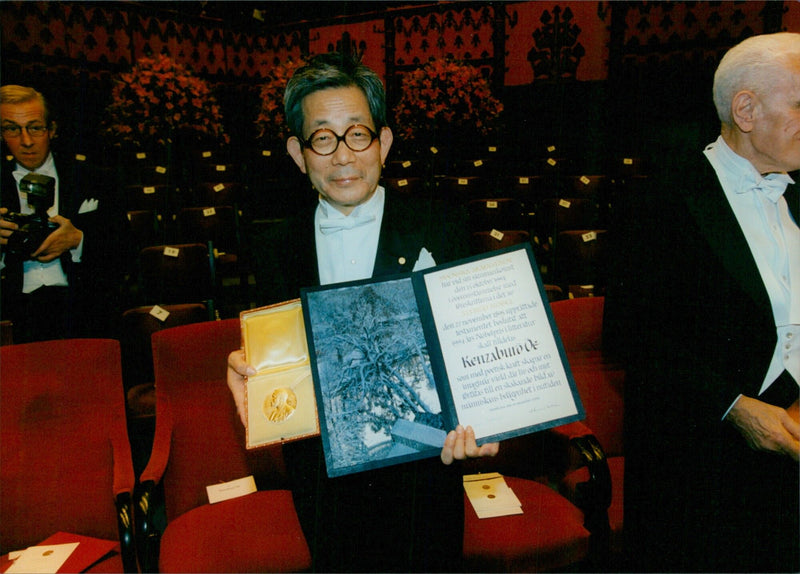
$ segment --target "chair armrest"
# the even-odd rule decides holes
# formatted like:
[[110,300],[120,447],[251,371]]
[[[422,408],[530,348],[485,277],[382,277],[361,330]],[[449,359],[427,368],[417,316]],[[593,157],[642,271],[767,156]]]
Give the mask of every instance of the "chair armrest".
[[571,470],[586,466],[589,474],[588,480],[576,484],[572,502],[584,512],[584,527],[591,533],[589,555],[589,563],[601,570],[609,562],[611,531],[608,513],[612,495],[611,474],[604,450],[590,428],[579,421],[550,429],[551,433],[568,453],[564,457],[571,462],[564,467]]
[[577,505],[585,510],[591,508],[607,510],[611,502],[612,488],[610,471],[605,453],[597,438],[592,434],[570,438],[570,446],[577,451],[581,459],[587,467],[589,472],[589,481],[577,485],[576,500]]
[[550,429],[562,449],[567,445],[565,458],[570,461],[564,465],[569,469],[573,469],[586,466],[589,474],[589,479],[576,485],[574,496],[574,503],[585,513],[587,529],[593,532],[598,528],[603,529],[608,528],[608,520],[607,511],[610,505],[612,493],[611,475],[605,452],[590,428],[579,422],[575,422]]
[[153,502],[155,494],[156,482],[149,480],[139,484],[135,492],[136,501],[135,508],[136,542],[136,552],[142,572],[157,572],[160,541],[160,532],[155,526]]
[[162,396],[159,389],[156,385],[156,398],[157,412],[155,429],[150,457],[147,464],[139,477],[139,483],[151,482],[158,484],[164,475],[170,455],[173,423],[171,404],[166,396]]
[[115,501],[118,528],[120,544],[120,552],[123,564],[124,573],[134,573],[138,572],[134,527],[132,498],[130,493],[125,492],[117,495]]

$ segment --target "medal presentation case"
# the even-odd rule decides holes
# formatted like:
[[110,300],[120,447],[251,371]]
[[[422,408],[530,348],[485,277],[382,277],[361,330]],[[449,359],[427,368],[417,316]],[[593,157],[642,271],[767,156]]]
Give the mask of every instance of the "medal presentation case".
[[300,299],[282,303],[245,311],[240,314],[242,337],[242,345],[247,363],[253,366],[258,373],[247,378],[245,386],[246,434],[246,448],[253,449],[268,446],[275,443],[300,439],[318,435],[319,431],[315,394]]

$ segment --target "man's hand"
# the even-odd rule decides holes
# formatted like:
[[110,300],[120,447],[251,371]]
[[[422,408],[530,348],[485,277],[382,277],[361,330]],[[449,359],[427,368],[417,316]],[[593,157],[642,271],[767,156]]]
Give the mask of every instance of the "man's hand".
[[796,461],[800,460],[800,423],[792,417],[789,411],[749,397],[742,396],[733,407],[726,418],[736,427],[751,447],[755,450],[774,452],[790,456]]
[[18,229],[18,225],[14,223],[3,218],[8,212],[8,208],[0,208],[0,245],[7,245],[9,237],[11,236],[14,231]]
[[443,463],[447,465],[451,464],[455,460],[463,460],[467,458],[474,458],[488,456],[494,457],[499,451],[499,443],[487,443],[478,447],[475,437],[475,433],[471,426],[464,427],[459,424],[454,431],[450,431],[447,436],[440,456]]
[[58,215],[49,219],[60,226],[53,231],[31,255],[32,258],[44,263],[54,260],[61,256],[65,252],[79,246],[83,236],[83,232],[73,226],[72,221],[62,216]]
[[787,408],[787,412],[792,419],[800,424],[800,398]]
[[237,410],[243,425],[246,425],[245,398],[245,382],[247,376],[251,376],[256,374],[256,370],[251,366],[246,363],[244,353],[241,349],[230,353],[228,358],[227,377],[227,383],[232,394],[236,405]]

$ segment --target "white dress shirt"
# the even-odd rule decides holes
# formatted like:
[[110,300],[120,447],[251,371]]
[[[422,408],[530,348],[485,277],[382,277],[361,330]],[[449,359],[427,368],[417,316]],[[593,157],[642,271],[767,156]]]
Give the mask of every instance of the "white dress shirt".
[[315,235],[319,276],[322,285],[369,278],[372,276],[378,245],[385,200],[385,189],[379,185],[372,197],[366,202],[356,207],[350,214],[346,216],[321,197],[315,214]]
[[795,183],[787,173],[774,173],[762,176],[749,161],[735,153],[720,136],[717,141],[709,145],[704,152],[717,174],[724,191],[751,250],[770,299],[776,327],[776,344],[772,359],[764,377],[760,392],[764,392],[785,370],[800,384],[800,229],[792,217],[783,194],[788,183]]

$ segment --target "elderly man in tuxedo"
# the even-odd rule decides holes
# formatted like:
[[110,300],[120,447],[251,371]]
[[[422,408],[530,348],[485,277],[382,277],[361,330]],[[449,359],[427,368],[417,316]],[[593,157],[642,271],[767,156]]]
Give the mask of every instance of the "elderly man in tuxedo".
[[632,209],[625,224],[627,244],[619,253],[624,271],[618,289],[607,297],[607,326],[630,363],[626,387],[626,423],[625,532],[633,571],[800,571],[798,521],[798,459],[800,432],[798,417],[798,383],[800,379],[800,243],[798,186],[789,172],[800,169],[800,34],[781,33],[749,38],[725,53],[714,76],[713,98],[721,124],[721,135],[703,150],[687,149],[676,166],[663,165],[646,194],[631,200]]
[[[0,86],[0,126],[3,144],[13,157],[3,162],[0,204],[0,267],[2,275],[2,319],[12,319],[15,342],[82,336],[107,336],[113,320],[113,293],[118,292],[125,255],[119,249],[119,236],[125,223],[121,204],[113,200],[113,181],[98,176],[86,163],[51,152],[51,142],[56,133],[56,123],[52,120],[45,97],[33,88],[16,85]],[[13,236],[20,224],[7,217],[8,212],[30,214],[33,210],[30,199],[19,184],[29,172],[54,179],[54,203],[46,210],[53,230],[35,238],[29,252],[20,252]]]
[[[378,75],[348,55],[322,54],[297,71],[287,85],[285,96],[286,115],[292,134],[287,143],[287,152],[312,184],[314,202],[309,209],[284,222],[285,243],[273,246],[259,260],[258,275],[275,286],[272,302],[298,297],[300,288],[405,272],[468,255],[464,229],[452,210],[423,201],[403,202],[379,185],[381,170],[394,138],[387,124],[384,88]],[[497,454],[497,443],[477,446],[470,428],[449,432],[439,461],[430,459],[331,479],[327,479],[319,439],[305,440],[285,445],[284,452],[292,478],[295,501],[319,571],[452,571],[460,568],[463,521],[463,496],[460,473],[452,460]],[[244,378],[254,372],[238,350],[229,356],[228,383],[241,414],[243,410]]]

